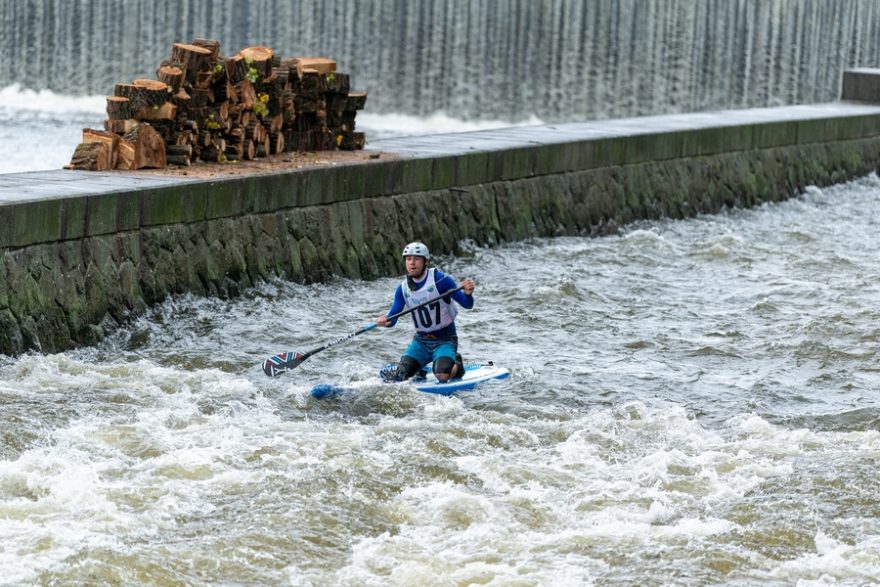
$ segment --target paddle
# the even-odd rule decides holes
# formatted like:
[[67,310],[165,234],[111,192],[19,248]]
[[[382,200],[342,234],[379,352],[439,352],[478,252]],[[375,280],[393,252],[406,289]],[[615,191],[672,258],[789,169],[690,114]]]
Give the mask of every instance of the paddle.
[[[320,347],[304,353],[296,351],[289,351],[277,354],[270,357],[262,362],[262,369],[267,376],[274,377],[295,368],[312,356],[320,352],[361,334],[376,328],[379,324],[371,323],[358,330],[329,342]],[[433,299],[429,300],[388,317],[388,321],[392,321],[437,301],[448,297],[458,291],[463,289],[462,285]]]

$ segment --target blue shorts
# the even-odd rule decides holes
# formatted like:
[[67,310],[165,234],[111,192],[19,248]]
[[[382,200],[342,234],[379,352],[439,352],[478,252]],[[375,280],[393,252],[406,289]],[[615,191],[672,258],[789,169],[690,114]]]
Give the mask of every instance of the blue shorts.
[[456,360],[457,346],[457,336],[434,337],[429,334],[416,334],[403,355],[408,356],[412,358],[416,361],[423,367],[441,357],[449,357],[453,362]]

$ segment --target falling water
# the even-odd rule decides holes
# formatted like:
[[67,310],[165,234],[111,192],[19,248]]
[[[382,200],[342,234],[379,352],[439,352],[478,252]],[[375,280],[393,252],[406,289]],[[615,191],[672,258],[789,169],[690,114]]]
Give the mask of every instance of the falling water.
[[880,7],[875,0],[703,0],[561,0],[538,2],[531,0],[302,0],[205,1],[133,0],[1,0],[0,88],[16,83],[30,89],[49,89],[62,94],[106,94],[117,82],[152,76],[160,61],[170,55],[171,43],[203,37],[218,39],[226,56],[252,45],[269,45],[285,56],[316,54],[332,56],[342,69],[353,74],[357,88],[371,92],[369,111],[425,115],[440,111],[467,118],[571,120],[827,101],[838,96],[841,71],[850,66],[875,66],[880,60]]

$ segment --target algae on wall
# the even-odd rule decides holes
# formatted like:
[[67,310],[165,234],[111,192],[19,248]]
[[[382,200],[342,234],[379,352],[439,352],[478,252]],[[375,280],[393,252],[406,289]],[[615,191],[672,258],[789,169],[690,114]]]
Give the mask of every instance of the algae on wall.
[[[409,175],[405,161],[393,167],[395,174],[381,178],[394,194],[382,197],[346,193],[335,201],[320,203],[329,188],[314,181],[301,195],[290,185],[305,181],[295,175],[272,177],[264,194],[250,194],[249,213],[198,221],[158,223],[139,228],[129,218],[130,202],[121,197],[104,221],[99,206],[91,223],[107,222],[108,233],[4,249],[0,272],[0,353],[15,354],[32,349],[50,352],[95,343],[115,327],[171,294],[190,292],[200,295],[232,296],[257,282],[275,277],[311,283],[337,275],[366,280],[399,273],[399,255],[405,243],[419,239],[441,254],[455,252],[459,242],[468,239],[482,246],[537,237],[608,234],[634,219],[683,218],[737,206],[751,206],[796,195],[807,185],[827,185],[870,173],[880,165],[880,138],[863,138],[635,162],[476,183],[464,179],[483,177],[492,160],[491,153],[467,161],[483,161],[479,171],[446,162],[414,160],[412,165],[424,173]],[[220,184],[198,206],[235,209],[237,193]],[[543,156],[540,147],[522,156],[538,166]],[[408,185],[429,188],[436,177],[442,187],[399,193]],[[325,180],[345,183],[332,169],[319,175]],[[503,164],[496,166],[499,178],[511,173]],[[306,199],[302,205],[290,206],[293,197]],[[112,232],[113,222],[123,222],[123,229]],[[559,154],[559,146],[546,146]]]

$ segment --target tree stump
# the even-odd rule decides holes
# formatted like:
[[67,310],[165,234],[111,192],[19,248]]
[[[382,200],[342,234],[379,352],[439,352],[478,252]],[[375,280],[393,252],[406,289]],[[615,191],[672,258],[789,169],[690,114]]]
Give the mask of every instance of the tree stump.
[[272,49],[266,47],[258,46],[243,49],[234,57],[227,62],[227,74],[234,85],[243,80],[253,83],[259,82],[271,75],[273,66],[273,53]]
[[212,61],[216,61],[219,57],[220,42],[216,40],[212,40],[197,38],[192,41],[191,45],[207,49],[210,53],[210,57]]
[[116,96],[106,97],[107,104],[106,109],[109,120],[123,120],[132,118],[132,113],[129,99],[124,97]]
[[115,88],[114,96],[128,98],[131,110],[134,114],[145,107],[159,106],[163,104],[171,98],[168,85],[158,80],[152,80],[140,79],[128,84],[117,84]]
[[185,79],[190,85],[195,85],[199,73],[213,70],[213,65],[212,50],[192,44],[174,43],[172,47],[171,61],[182,64],[185,74]]
[[177,94],[181,88],[185,72],[181,67],[169,65],[162,65],[157,71],[157,79],[170,87],[173,94]]

